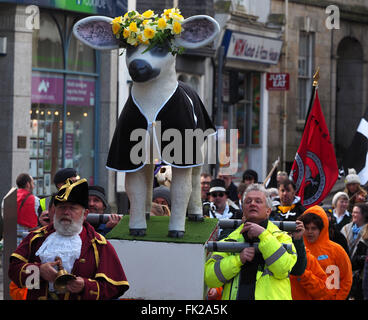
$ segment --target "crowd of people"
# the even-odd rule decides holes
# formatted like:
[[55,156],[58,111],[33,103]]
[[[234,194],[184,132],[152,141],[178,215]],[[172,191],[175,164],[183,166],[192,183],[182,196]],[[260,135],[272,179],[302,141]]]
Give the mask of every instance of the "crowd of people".
[[[243,242],[249,244],[240,252],[213,252],[205,265],[205,283],[209,287],[207,300],[224,299],[264,299],[341,300],[350,299],[359,300],[368,299],[368,211],[367,192],[360,184],[359,178],[353,170],[345,177],[345,189],[337,192],[333,197],[331,205],[327,204],[305,208],[296,194],[296,186],[282,170],[277,173],[277,188],[268,188],[260,182],[256,171],[249,169],[243,173],[241,182],[236,186],[231,176],[221,175],[214,177],[207,173],[202,173],[200,178],[203,215],[207,218],[242,220],[241,225],[234,229],[218,228],[218,241]],[[34,183],[32,177],[25,173],[19,175],[16,180],[17,186],[18,219],[17,223],[18,247],[11,257],[9,272],[11,297],[16,300],[29,299],[113,299],[122,295],[130,287],[114,249],[104,236],[120,222],[122,215],[112,213],[103,186],[89,185],[72,167],[58,170],[54,177],[54,182],[57,192],[48,197],[40,199],[33,194]],[[151,215],[170,216],[171,201],[169,168],[158,167],[155,171]],[[55,260],[55,251],[67,271],[75,275],[75,279],[68,282],[66,293],[58,293],[53,287],[60,262]],[[33,264],[41,268],[41,290],[26,290],[24,269]],[[295,231],[285,232],[275,222],[295,221]],[[88,223],[88,214],[108,215],[106,222]]]
[[[214,252],[205,265],[205,279],[209,288],[208,299],[268,299],[325,300],[343,300],[347,299],[358,300],[368,299],[368,212],[367,191],[360,184],[359,176],[355,172],[352,168],[345,179],[345,189],[334,193],[331,204],[327,203],[305,208],[296,194],[296,187],[293,181],[289,180],[287,173],[282,171],[277,172],[277,188],[268,188],[258,181],[257,173],[252,170],[246,170],[236,192],[238,197],[240,213],[229,216],[218,214],[216,190],[210,188],[219,184],[217,176],[214,180],[207,174],[202,174],[201,181],[204,210],[210,217],[215,211],[217,219],[239,219],[240,215],[245,223],[236,229],[219,234],[219,240],[253,243],[258,241],[258,252],[254,247],[246,248],[241,253]],[[281,231],[269,224],[268,221],[294,221],[297,229],[289,234],[290,238],[280,240],[281,244],[274,244],[275,252],[270,251],[271,243],[266,246],[262,243],[269,237],[276,241]],[[285,283],[279,282],[279,295],[275,296],[271,286],[286,278],[290,279],[291,296],[287,295]],[[229,199],[229,192],[226,186],[221,207],[231,206],[233,201]],[[291,241],[293,245],[291,251],[283,250],[281,246]],[[255,233],[248,230],[253,223],[260,225]],[[272,264],[268,265],[267,256],[272,257]],[[276,261],[279,261],[284,269],[279,270]],[[293,255],[298,258],[291,264]],[[231,176],[226,185],[230,185]]]

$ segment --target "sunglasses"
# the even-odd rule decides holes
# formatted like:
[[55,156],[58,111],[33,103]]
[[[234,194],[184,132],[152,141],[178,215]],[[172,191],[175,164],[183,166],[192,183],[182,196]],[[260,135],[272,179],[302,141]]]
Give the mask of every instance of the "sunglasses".
[[226,194],[223,192],[213,192],[215,193],[211,193],[211,196],[215,198],[218,197],[222,197]]

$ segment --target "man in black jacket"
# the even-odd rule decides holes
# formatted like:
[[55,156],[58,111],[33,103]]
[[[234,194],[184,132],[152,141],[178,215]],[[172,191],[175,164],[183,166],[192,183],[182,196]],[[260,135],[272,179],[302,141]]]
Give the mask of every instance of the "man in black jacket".
[[274,209],[271,213],[270,220],[279,221],[296,221],[297,219],[306,209],[300,202],[300,198],[295,195],[296,189],[294,182],[288,179],[286,179],[281,181],[278,185],[278,189],[279,197],[275,198],[273,202]]

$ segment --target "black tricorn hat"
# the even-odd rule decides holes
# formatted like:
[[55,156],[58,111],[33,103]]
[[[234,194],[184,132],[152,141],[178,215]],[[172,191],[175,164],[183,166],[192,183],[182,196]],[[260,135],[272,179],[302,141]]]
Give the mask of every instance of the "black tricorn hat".
[[74,183],[69,179],[67,179],[66,183],[60,188],[57,194],[54,199],[55,206],[61,203],[69,202],[76,203],[84,207],[84,208],[88,208],[88,184],[86,179],[79,180]]

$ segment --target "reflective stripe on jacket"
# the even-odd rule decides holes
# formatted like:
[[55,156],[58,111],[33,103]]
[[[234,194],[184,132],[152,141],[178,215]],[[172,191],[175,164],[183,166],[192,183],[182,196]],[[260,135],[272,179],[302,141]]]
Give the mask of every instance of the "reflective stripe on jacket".
[[[260,241],[258,247],[265,261],[264,269],[258,271],[256,276],[255,295],[255,300],[292,300],[289,274],[297,259],[296,251],[291,238],[287,233],[280,231],[276,225],[269,221],[266,229],[259,237]],[[222,300],[236,300],[238,293],[240,274],[242,264],[239,253],[223,252],[214,252],[205,265],[205,281],[208,287],[214,288],[224,286]],[[244,236],[239,232],[243,229],[243,224],[234,231],[226,238],[220,241],[229,241],[244,242]],[[293,252],[288,252],[281,244],[290,244]]]

